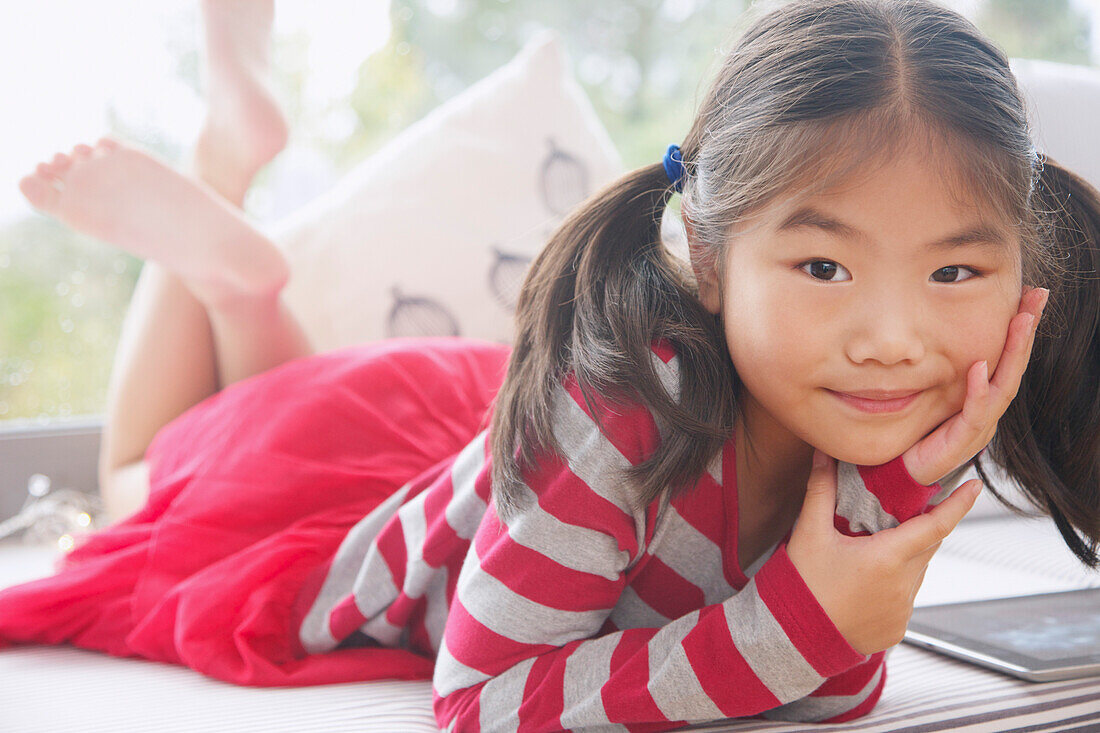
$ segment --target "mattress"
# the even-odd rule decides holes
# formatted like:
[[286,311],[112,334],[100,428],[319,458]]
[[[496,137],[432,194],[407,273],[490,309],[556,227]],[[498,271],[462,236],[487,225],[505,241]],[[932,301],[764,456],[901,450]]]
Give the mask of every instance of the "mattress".
[[[21,647],[0,652],[0,733],[41,733],[76,730],[83,733],[143,731],[199,733],[203,731],[330,732],[344,731],[394,733],[437,730],[431,710],[431,690],[429,682],[381,681],[300,688],[244,688],[206,678],[186,668],[132,659],[120,659],[68,647]],[[903,643],[889,652],[885,693],[873,712],[858,720],[832,726],[746,719],[692,728],[709,731],[1011,731],[1100,730],[1100,677],[1042,683],[1023,681]],[[930,563],[915,605],[1067,590],[1080,587],[1100,587],[1100,573],[1086,572],[1064,546],[1051,522],[1001,516],[963,522],[943,544]],[[0,544],[0,587],[49,573],[53,550],[10,543]]]

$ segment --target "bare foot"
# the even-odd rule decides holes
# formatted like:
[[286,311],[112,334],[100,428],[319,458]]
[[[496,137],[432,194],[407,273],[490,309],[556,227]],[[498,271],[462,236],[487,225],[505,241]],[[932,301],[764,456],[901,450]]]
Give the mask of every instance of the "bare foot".
[[286,146],[288,135],[287,124],[269,84],[269,58],[274,9],[272,0],[203,0],[202,5],[206,42],[206,90],[208,114],[195,145],[193,167],[197,175],[233,203],[240,205],[255,174]]
[[20,189],[33,206],[82,232],[144,258],[154,259],[177,274],[203,305],[219,309],[252,295],[268,295],[279,290],[290,276],[286,260],[273,243],[251,225],[240,212],[202,182],[184,176],[153,155],[110,138],[103,138],[93,147],[78,144],[69,156],[58,153],[50,163],[39,163],[35,173],[20,180]]

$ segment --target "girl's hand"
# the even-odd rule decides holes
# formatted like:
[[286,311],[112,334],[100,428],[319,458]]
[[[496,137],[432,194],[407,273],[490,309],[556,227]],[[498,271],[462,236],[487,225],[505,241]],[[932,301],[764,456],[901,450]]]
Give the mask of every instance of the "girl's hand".
[[[836,460],[815,450],[815,458],[802,507],[787,546],[787,554],[808,588],[837,629],[857,652],[866,656],[901,643],[913,611],[913,603],[928,563],[944,539],[972,507],[981,488],[981,481],[970,480],[927,513],[913,517],[899,525],[867,536],[849,536],[834,528],[837,483]],[[823,465],[816,465],[819,457],[824,459]]]
[[944,422],[934,431],[904,453],[902,457],[906,469],[912,478],[922,485],[930,486],[970,460],[986,447],[992,439],[999,421],[1016,395],[1031,355],[1037,325],[1050,292],[1041,288],[1033,288],[1021,298],[1019,310],[1009,323],[1009,334],[993,380],[989,381],[986,362],[977,362],[970,367],[967,377],[967,394],[962,410]]

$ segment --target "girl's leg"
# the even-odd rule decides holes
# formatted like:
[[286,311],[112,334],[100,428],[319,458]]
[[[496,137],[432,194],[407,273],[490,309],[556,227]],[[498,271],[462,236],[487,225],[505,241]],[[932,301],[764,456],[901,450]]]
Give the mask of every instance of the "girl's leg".
[[287,125],[270,85],[269,60],[274,11],[273,0],[202,0],[205,40],[205,91],[208,107],[205,123],[196,143],[192,165],[195,176],[209,185],[234,205],[240,207],[256,173],[286,146],[288,135]]
[[124,320],[108,386],[106,412],[98,462],[99,489],[107,516],[112,521],[132,513],[143,505],[148,495],[148,467],[142,456],[159,428],[192,406],[218,390],[219,382],[211,324],[206,311],[177,276],[157,262],[148,259],[143,266]]
[[[310,351],[306,337],[279,300],[277,291],[269,297],[237,302],[234,308],[208,311],[175,272],[152,259],[145,261],[123,327],[108,391],[108,404],[99,462],[99,481],[108,516],[117,519],[141,507],[148,494],[148,468],[142,457],[153,436],[165,424],[224,385]],[[208,116],[192,157],[193,174],[239,208],[253,175],[286,145],[286,123],[266,83],[273,0],[203,0],[206,40]],[[72,161],[59,153],[51,166],[40,166],[38,173],[54,179],[65,174]],[[92,149],[78,145],[73,157],[87,157]]]
[[[129,321],[115,374],[111,421],[105,446],[109,458],[103,470],[107,475],[140,460],[155,431],[211,388],[211,361],[221,387],[312,352],[307,339],[281,299],[281,291],[289,276],[285,259],[273,244],[209,186],[180,174],[151,154],[105,138],[94,149],[79,145],[71,159],[63,157],[57,166],[40,166],[37,173],[21,180],[21,188],[33,205],[76,229],[161,265],[166,273],[154,268],[137,292],[138,304]],[[209,320],[208,338],[191,302],[185,296],[188,291]],[[196,317],[176,320],[178,307]],[[197,365],[200,378],[186,370],[188,365]],[[104,497],[116,506],[127,499]],[[126,476],[141,475],[139,470],[126,470]]]

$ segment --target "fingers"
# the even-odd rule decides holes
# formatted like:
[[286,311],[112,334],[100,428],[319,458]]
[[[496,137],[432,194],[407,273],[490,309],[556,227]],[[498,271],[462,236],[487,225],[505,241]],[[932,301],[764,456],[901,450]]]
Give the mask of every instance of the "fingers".
[[1022,378],[1030,359],[1039,320],[1049,298],[1049,290],[1036,287],[1021,299],[1020,312],[1010,321],[1009,334],[1002,356],[990,384],[998,399],[999,415],[1003,413],[1017,394]]
[[961,415],[962,422],[968,431],[976,436],[986,428],[989,421],[990,407],[990,383],[988,377],[988,363],[983,360],[972,365],[967,374],[967,393]]
[[836,464],[833,458],[815,448],[811,472],[807,484],[807,489],[796,525],[802,525],[802,530],[825,531],[833,531],[833,520],[836,509]]
[[924,468],[934,468],[932,475],[941,477],[961,463],[961,454],[971,457],[987,445],[995,432],[997,424],[1016,396],[1031,356],[1038,320],[1050,295],[1046,289],[1034,288],[1021,299],[1020,309],[1010,322],[1009,333],[992,379],[988,376],[988,364],[985,360],[974,363],[967,372],[967,390],[962,409],[955,420],[946,423],[943,433],[935,432],[927,450],[921,452],[918,458],[922,458],[930,450],[937,465]]
[[921,555],[938,544],[949,535],[973,506],[982,488],[982,482],[978,479],[971,479],[958,488],[947,498],[929,512],[912,518],[894,528],[877,534],[890,533],[890,543],[896,543],[896,548],[904,557],[913,558]]
[[1010,322],[1008,335],[993,378],[989,378],[987,361],[971,364],[966,376],[966,393],[961,411],[904,453],[905,468],[913,478],[924,485],[930,485],[970,459],[988,445],[994,434],[998,423],[1016,396],[1031,356],[1038,320],[1046,306],[1050,291],[1034,287],[1021,298],[1018,312]]
[[991,440],[1001,413],[993,414],[986,362],[980,361],[972,365],[967,373],[967,391],[961,411],[919,442],[903,455],[905,466],[911,477],[925,485],[930,485],[961,465],[985,446]]

